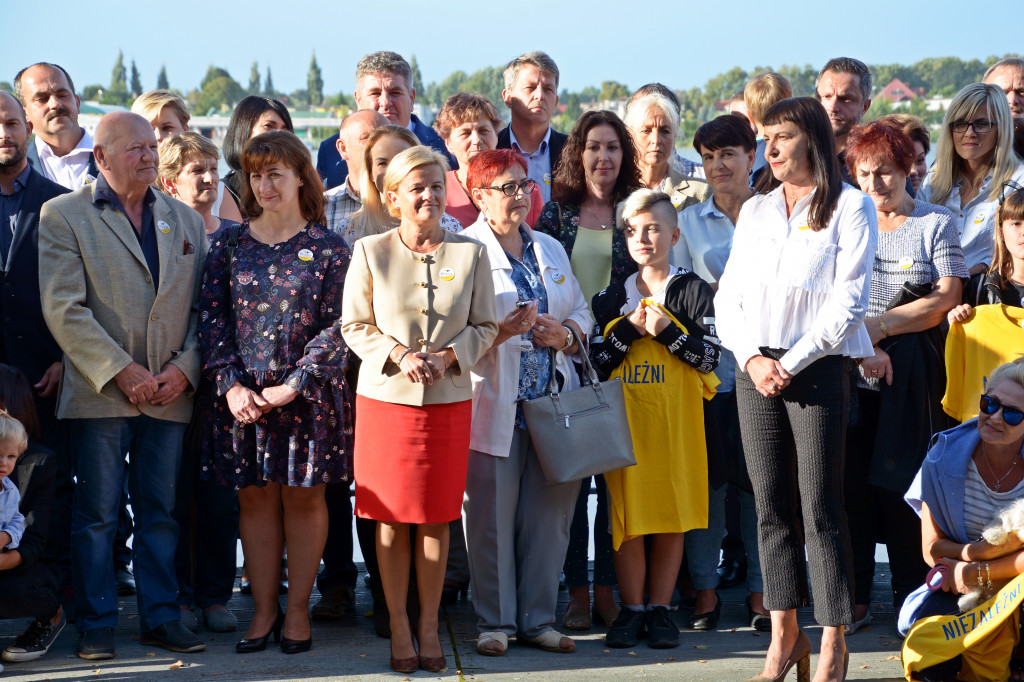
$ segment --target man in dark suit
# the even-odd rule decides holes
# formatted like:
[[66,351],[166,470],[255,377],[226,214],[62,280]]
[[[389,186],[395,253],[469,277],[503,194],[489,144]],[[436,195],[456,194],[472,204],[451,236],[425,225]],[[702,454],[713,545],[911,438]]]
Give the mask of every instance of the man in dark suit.
[[524,157],[528,166],[528,175],[538,183],[545,202],[551,199],[552,180],[560,158],[567,136],[551,129],[550,120],[557,108],[559,72],[556,63],[545,52],[533,51],[522,55],[512,60],[506,67],[503,73],[505,84],[502,96],[511,113],[511,124],[498,133],[498,149],[514,149]]
[[[448,151],[442,139],[433,129],[412,113],[417,90],[413,87],[411,67],[404,58],[394,52],[381,51],[366,55],[357,63],[355,101],[358,109],[373,109],[387,118],[390,124],[408,128],[414,133],[421,143],[444,155],[453,169],[458,168],[458,163]],[[341,158],[337,145],[339,134],[334,134],[319,145],[316,167],[324,182],[325,189],[330,189],[341,184],[348,174],[347,163]]]
[[70,75],[59,65],[43,62],[34,64],[19,71],[14,80],[15,93],[25,109],[27,119],[33,126],[36,137],[27,154],[29,165],[49,179],[73,191],[97,178],[99,172],[92,153],[93,141],[85,130],[78,125],[80,99],[76,93]]

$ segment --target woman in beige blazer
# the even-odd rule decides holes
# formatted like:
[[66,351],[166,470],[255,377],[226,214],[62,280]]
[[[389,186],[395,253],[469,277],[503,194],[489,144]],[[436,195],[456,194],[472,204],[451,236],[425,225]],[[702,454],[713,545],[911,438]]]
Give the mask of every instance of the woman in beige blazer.
[[[448,669],[438,634],[438,614],[448,545],[448,523],[460,516],[465,485],[472,413],[470,370],[489,348],[498,331],[489,261],[480,242],[444,231],[440,224],[446,200],[445,159],[425,146],[415,146],[394,157],[382,183],[389,212],[402,220],[398,229],[357,240],[346,282],[342,327],[345,340],[362,361],[357,388],[355,451],[355,514],[378,521],[376,540],[380,574],[391,619],[391,668],[408,674],[420,668],[436,673]],[[411,556],[409,524],[416,524],[415,559],[421,613],[416,634],[418,653],[405,608]]]

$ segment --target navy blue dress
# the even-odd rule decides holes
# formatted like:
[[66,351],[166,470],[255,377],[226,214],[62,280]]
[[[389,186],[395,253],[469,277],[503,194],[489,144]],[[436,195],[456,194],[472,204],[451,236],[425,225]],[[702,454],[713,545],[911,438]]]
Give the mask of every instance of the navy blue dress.
[[[302,487],[350,480],[353,427],[352,396],[344,376],[349,354],[341,334],[343,284],[351,254],[343,240],[320,225],[309,225],[289,240],[269,246],[251,237],[247,222],[241,228],[230,274],[227,270],[228,229],[218,231],[206,262],[201,295],[198,333],[204,375],[213,387],[203,445],[202,476],[237,489],[269,482]],[[225,394],[237,382],[257,392],[269,386],[287,384],[301,394],[290,403],[266,412],[253,424],[240,424],[229,410]]]

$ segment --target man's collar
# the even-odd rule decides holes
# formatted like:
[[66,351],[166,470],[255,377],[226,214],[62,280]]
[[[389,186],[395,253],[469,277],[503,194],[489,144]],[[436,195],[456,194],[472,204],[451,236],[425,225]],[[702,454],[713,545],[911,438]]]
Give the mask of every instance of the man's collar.
[[[12,196],[21,192],[27,184],[29,176],[32,171],[31,165],[26,162],[25,166],[22,170],[16,177],[13,182],[13,192],[9,195],[4,196]],[[4,194],[1,191],[0,194]]]
[[[123,204],[120,198],[109,184],[102,172],[96,178],[93,199],[95,204],[107,203],[112,205],[116,209],[124,209]],[[155,203],[156,197],[152,187],[148,186],[142,203],[150,207]]]
[[[543,138],[535,153],[543,153],[548,147],[552,129],[549,125]],[[511,124],[508,127],[510,138],[510,145],[515,149],[521,153],[525,153],[519,146]]]
[[[63,157],[58,158],[66,158],[87,153],[91,154],[93,151],[94,143],[91,137],[84,128],[80,128],[82,136],[73,150]],[[39,135],[35,135],[34,140],[38,154],[41,159],[45,157],[57,157],[50,146]]]

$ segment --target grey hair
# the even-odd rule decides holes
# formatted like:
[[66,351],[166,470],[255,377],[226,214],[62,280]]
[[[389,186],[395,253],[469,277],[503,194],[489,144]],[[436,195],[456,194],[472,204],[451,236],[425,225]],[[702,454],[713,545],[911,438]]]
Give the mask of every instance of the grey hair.
[[639,214],[651,211],[655,206],[665,202],[672,216],[673,226],[675,228],[676,210],[669,195],[659,190],[654,190],[642,188],[631,193],[628,198],[619,204],[616,224],[621,229],[625,229],[632,218]]
[[412,91],[412,72],[409,63],[398,53],[390,51],[379,51],[363,56],[357,64],[356,75],[357,86],[365,76],[386,73],[390,73],[401,76],[406,82],[408,88]]
[[826,71],[831,71],[835,73],[845,73],[859,76],[859,81],[860,89],[863,99],[867,100],[871,97],[872,91],[872,78],[871,73],[866,64],[859,60],[847,57],[838,57],[829,60],[821,69],[815,79],[815,92],[817,92],[818,84]]
[[558,68],[553,59],[543,51],[531,51],[513,59],[505,68],[503,73],[505,89],[511,90],[515,86],[521,69],[526,65],[531,65],[554,76],[556,91],[558,86],[559,78]]
[[627,104],[623,121],[627,127],[634,135],[638,133],[648,112],[652,106],[660,109],[668,119],[672,132],[673,142],[678,135],[680,124],[680,110],[671,99],[659,93],[653,93],[633,100]]
[[986,70],[982,80],[983,82],[987,82],[990,76],[998,69],[1005,68],[1014,69],[1024,74],[1024,59],[1018,58],[1006,58],[994,64]]

